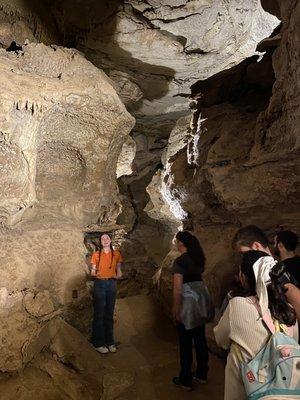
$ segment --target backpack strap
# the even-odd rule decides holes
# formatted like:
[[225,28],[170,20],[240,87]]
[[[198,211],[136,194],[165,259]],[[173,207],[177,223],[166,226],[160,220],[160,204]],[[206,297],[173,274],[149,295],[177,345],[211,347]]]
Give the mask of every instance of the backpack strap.
[[275,324],[272,318],[269,314],[264,314],[266,315],[262,316],[262,320],[263,320],[265,324],[272,334],[275,334],[276,332],[280,332],[280,325],[277,320],[276,322],[275,320]]
[[236,358],[240,364],[244,363],[244,361],[245,361],[241,351],[240,347],[237,343],[233,342],[231,345],[231,349]]

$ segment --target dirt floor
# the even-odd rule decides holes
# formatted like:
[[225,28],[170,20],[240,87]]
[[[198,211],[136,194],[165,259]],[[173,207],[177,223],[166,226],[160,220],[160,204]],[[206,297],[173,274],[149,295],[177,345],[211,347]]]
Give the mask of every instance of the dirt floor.
[[128,391],[122,393],[122,399],[137,400],[159,400],[208,399],[223,400],[224,368],[223,363],[216,357],[210,355],[210,368],[208,384],[198,385],[193,392],[187,392],[171,384],[171,378],[178,375],[178,352],[176,331],[175,327],[161,311],[151,298],[147,296],[134,296],[118,300],[116,316],[116,340],[120,342],[118,353],[99,356],[109,358],[109,362],[119,370],[126,371],[134,376],[134,383]]

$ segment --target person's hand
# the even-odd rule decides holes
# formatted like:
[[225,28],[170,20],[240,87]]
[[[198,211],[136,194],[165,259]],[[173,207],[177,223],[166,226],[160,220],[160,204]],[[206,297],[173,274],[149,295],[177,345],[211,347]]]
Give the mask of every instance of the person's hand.
[[117,270],[116,277],[117,279],[121,279],[123,274],[122,273],[121,269],[119,267]]

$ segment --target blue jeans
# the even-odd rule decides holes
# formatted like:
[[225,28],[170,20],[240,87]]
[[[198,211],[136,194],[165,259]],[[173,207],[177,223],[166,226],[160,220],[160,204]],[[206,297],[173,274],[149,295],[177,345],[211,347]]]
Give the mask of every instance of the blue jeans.
[[97,279],[94,283],[93,294],[93,301],[94,313],[92,331],[92,342],[95,347],[109,346],[114,344],[113,323],[114,310],[115,306],[116,296],[116,279],[102,280]]

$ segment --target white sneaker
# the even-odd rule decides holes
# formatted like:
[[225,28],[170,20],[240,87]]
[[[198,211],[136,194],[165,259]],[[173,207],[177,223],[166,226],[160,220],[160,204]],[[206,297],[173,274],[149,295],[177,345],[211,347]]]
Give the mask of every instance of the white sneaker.
[[109,352],[114,353],[118,350],[117,349],[115,345],[111,345],[108,347],[109,351]]
[[97,351],[102,354],[106,354],[109,353],[110,350],[106,347],[104,346],[100,346],[102,347],[97,347],[96,350]]

